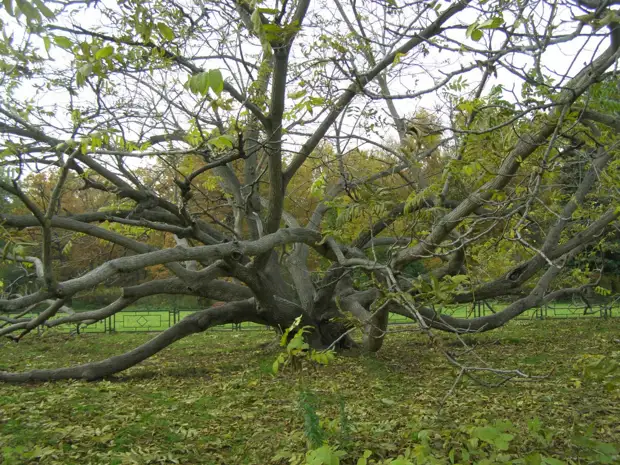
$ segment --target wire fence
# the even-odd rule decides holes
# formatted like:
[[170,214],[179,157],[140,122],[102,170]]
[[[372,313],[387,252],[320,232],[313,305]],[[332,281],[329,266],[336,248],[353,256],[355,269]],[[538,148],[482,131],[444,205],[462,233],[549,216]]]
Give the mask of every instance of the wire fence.
[[[157,332],[164,331],[198,310],[190,308],[171,308],[162,310],[152,309],[146,309],[124,310],[99,321],[89,324],[67,324],[57,326],[62,331],[73,333]],[[518,316],[517,320],[569,319],[582,318],[607,318],[620,317],[620,302],[616,299],[606,302],[601,302],[588,306],[577,303],[566,303],[558,302],[529,310]],[[481,301],[472,305],[450,306],[441,309],[441,313],[462,318],[476,318],[496,313],[504,309],[509,303]],[[239,324],[230,324],[214,327],[209,331],[258,331],[271,330],[269,326],[246,322]],[[391,314],[389,320],[390,325],[400,325],[415,324],[412,320],[401,315]],[[32,318],[38,314],[34,311],[32,314],[22,315],[21,318]],[[45,330],[39,327],[40,332]]]
[[[605,318],[620,317],[620,301],[616,298],[589,305],[585,305],[581,302],[553,302],[543,306],[529,309],[514,319],[518,320],[553,319],[598,318]],[[499,312],[505,309],[511,302],[478,301],[473,304],[465,306],[454,306],[441,309],[441,313],[460,318],[474,318],[481,317]],[[390,319],[390,323],[395,324],[409,324],[411,320],[403,316],[397,315],[391,315]]]

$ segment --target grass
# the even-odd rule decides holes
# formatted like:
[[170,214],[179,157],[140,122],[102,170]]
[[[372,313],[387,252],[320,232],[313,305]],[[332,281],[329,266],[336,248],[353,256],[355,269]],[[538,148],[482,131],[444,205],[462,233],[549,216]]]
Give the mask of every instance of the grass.
[[[472,441],[473,436],[502,420],[510,421],[511,446],[489,462],[471,460],[463,463],[517,463],[514,458],[537,452],[567,463],[605,463],[597,448],[613,448],[620,440],[620,396],[618,390],[608,392],[601,383],[583,379],[573,365],[585,354],[610,355],[619,350],[620,319],[516,321],[503,329],[471,338],[477,354],[494,367],[517,368],[534,375],[550,375],[545,379],[486,388],[465,379],[443,405],[441,401],[455,381],[455,372],[421,334],[406,331],[389,335],[383,350],[374,356],[338,356],[330,366],[273,376],[270,369],[277,352],[266,352],[264,346],[275,338],[272,332],[208,332],[181,340],[167,350],[115,378],[93,383],[71,381],[28,385],[0,385],[0,463],[17,464],[276,464],[299,463],[306,451],[304,416],[299,407],[300,392],[312,392],[317,400],[316,412],[328,442],[346,453],[340,463],[355,463],[366,449],[372,452],[369,464],[426,446],[440,464],[449,464],[449,451]],[[128,350],[152,337],[147,334],[83,334],[79,336],[51,332],[19,342],[0,345],[0,370],[18,370],[55,367],[97,360]],[[457,351],[453,337],[446,335],[441,337]],[[475,446],[489,452],[487,443]]]

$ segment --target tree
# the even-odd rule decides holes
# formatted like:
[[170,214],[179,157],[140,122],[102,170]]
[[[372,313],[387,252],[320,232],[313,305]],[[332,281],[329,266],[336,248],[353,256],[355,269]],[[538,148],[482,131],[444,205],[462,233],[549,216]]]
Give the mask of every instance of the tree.
[[[39,290],[0,303],[5,313],[49,301],[38,317],[9,319],[0,332],[19,341],[36,327],[100,320],[149,295],[195,295],[228,303],[193,314],[131,352],[80,366],[0,375],[2,381],[102,378],[131,367],[181,338],[220,324],[250,321],[286,329],[301,316],[301,325],[313,327],[309,340],[315,348],[351,347],[350,327],[362,326],[365,350],[381,349],[390,311],[410,317],[425,331],[477,332],[495,329],[532,307],[585,292],[598,284],[595,278],[570,285],[571,262],[604,246],[618,224],[619,173],[616,65],[620,52],[620,28],[616,3],[599,0],[547,2],[506,0],[441,2],[387,0],[195,1],[125,1],[114,4],[9,0],[4,2],[0,115],[4,176],[0,186],[23,214],[1,214],[5,230],[37,230],[41,248],[8,250],[7,259],[16,260],[36,250],[41,266]],[[77,276],[59,280],[54,246],[56,234],[92,237],[129,251]],[[98,310],[56,317],[68,300],[120,274],[161,266],[167,271],[124,288],[116,301]],[[445,306],[506,297],[513,299],[503,311],[473,319],[460,319],[443,312]],[[78,212],[66,207],[71,189],[87,207],[86,194],[106,201],[104,208]],[[46,195],[27,181],[37,172],[54,182]]]

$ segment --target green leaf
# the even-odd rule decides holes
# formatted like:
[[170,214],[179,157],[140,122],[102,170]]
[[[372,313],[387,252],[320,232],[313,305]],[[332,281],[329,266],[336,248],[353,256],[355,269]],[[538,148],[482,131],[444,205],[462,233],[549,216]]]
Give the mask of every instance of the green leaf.
[[91,75],[93,70],[93,65],[91,64],[85,64],[78,69],[78,73],[84,77],[85,78]]
[[471,36],[472,40],[477,41],[479,41],[483,36],[483,34],[481,30],[479,29],[474,29],[471,34]]
[[210,81],[209,72],[202,72],[192,76],[189,83],[190,89],[193,93],[199,93],[202,95],[206,95],[208,91]]
[[343,451],[339,451],[326,444],[321,447],[317,449],[311,451],[307,453],[306,460],[306,465],[340,465],[340,458],[346,453]]
[[55,44],[66,50],[70,50],[71,49],[73,45],[72,41],[68,38],[63,36],[55,36],[54,39]]
[[287,351],[290,353],[296,353],[304,349],[307,344],[304,341],[301,337],[298,337],[299,333],[297,333],[295,337],[291,340],[287,346]]
[[398,458],[390,462],[389,461],[390,465],[413,465],[413,463],[405,458],[401,456],[398,457]]
[[364,457],[357,459],[356,465],[367,465],[367,459]]
[[114,47],[112,46],[107,46],[103,48],[102,48],[96,52],[95,57],[96,59],[100,59],[105,58],[113,54],[114,52]]
[[301,89],[301,90],[294,92],[288,94],[288,97],[294,100],[301,98],[307,94],[307,90],[305,89]]
[[599,442],[596,446],[595,449],[599,452],[606,455],[613,456],[618,454],[617,450],[613,444]]
[[276,24],[263,24],[262,27],[263,30],[271,35],[276,36],[284,31],[284,27],[281,26]]
[[478,26],[479,29],[496,29],[500,27],[504,22],[503,18],[499,17],[495,17],[485,21],[479,25]]
[[542,457],[539,452],[534,452],[529,454],[523,458],[523,461],[525,465],[542,465]]
[[504,433],[497,428],[490,426],[485,427],[481,427],[474,429],[473,436],[480,439],[497,448],[498,450],[503,451],[508,449],[510,441],[514,438],[514,435]]
[[211,89],[219,96],[224,88],[224,81],[221,73],[219,69],[214,69],[209,71],[209,81]]
[[24,257],[26,253],[26,251],[24,247],[20,245],[17,246],[13,248],[13,254],[17,257]]
[[3,0],[3,4],[6,10],[9,14],[9,15],[14,16],[14,12],[13,7],[12,0]]
[[471,37],[472,33],[476,28],[477,30],[477,23],[474,23],[469,26],[468,27],[466,31],[466,37],[469,38]]
[[251,16],[251,20],[253,28],[253,32],[260,36],[260,34],[262,31],[262,24],[261,17],[259,12],[256,8]]
[[190,90],[193,93],[198,93],[196,85],[195,75],[190,75],[185,85],[184,86],[185,88]]
[[51,47],[51,41],[49,37],[47,36],[45,36],[42,38],[43,40],[45,51],[49,53],[49,51]]
[[399,51],[395,56],[392,65],[395,66],[399,64],[402,58],[402,57],[406,56],[406,53],[401,53]]
[[315,197],[320,197],[323,195],[327,182],[326,178],[324,174],[321,174],[312,184],[310,190],[311,195]]
[[215,138],[209,140],[208,143],[218,149],[231,149],[234,147],[233,142],[233,137],[229,135],[222,135]]
[[28,21],[36,22],[38,23],[42,20],[38,10],[29,3],[24,0],[16,0],[17,5],[19,8],[25,15]]
[[54,19],[55,15],[45,4],[42,0],[33,0],[38,9],[45,17],[49,19]]
[[73,245],[73,241],[69,240],[67,243],[62,249],[61,253],[66,256],[69,255],[72,249]]
[[157,25],[159,31],[163,38],[167,40],[168,41],[172,41],[175,37],[173,30],[163,22],[158,22]]

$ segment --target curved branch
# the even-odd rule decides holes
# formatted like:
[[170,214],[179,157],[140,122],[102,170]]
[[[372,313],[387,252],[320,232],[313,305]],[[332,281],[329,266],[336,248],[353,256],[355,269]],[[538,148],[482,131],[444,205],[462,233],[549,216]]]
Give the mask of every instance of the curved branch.
[[[58,296],[65,297],[70,296],[79,291],[96,285],[120,272],[127,272],[159,264],[196,260],[211,261],[224,258],[240,258],[244,256],[254,256],[268,252],[277,246],[298,242],[307,243],[326,253],[325,248],[316,244],[321,240],[321,235],[316,232],[300,228],[282,230],[254,241],[233,242],[210,246],[193,247],[189,249],[176,247],[172,249],[146,251],[138,255],[118,258],[107,262],[84,275],[58,284],[57,289]],[[14,301],[0,301],[0,308],[6,308]],[[201,271],[190,275],[201,276]],[[190,272],[181,267],[185,274]]]
[[[530,309],[546,303],[553,299],[561,297],[566,294],[566,290],[555,291],[545,296],[547,290],[553,280],[559,275],[565,263],[584,249],[587,244],[583,244],[562,257],[559,263],[549,267],[537,283],[533,290],[526,296],[514,302],[501,311],[488,315],[471,319],[454,317],[450,315],[441,314],[428,307],[418,307],[417,311],[430,327],[448,332],[459,333],[477,333],[489,331],[500,327]],[[412,315],[392,304],[390,311],[415,319]]]
[[538,253],[531,259],[521,263],[500,278],[479,287],[472,292],[456,296],[455,301],[460,303],[486,299],[505,294],[507,290],[516,289],[532,277],[550,260],[556,259],[580,246],[591,242],[612,222],[620,217],[620,212],[614,207],[610,208],[598,219],[585,229],[575,235],[565,243],[558,245],[559,239],[579,205],[585,201],[586,197],[611,159],[610,153],[603,153],[593,161],[590,169],[586,174],[574,194],[564,207],[558,219],[550,228],[546,235],[546,239]]
[[[163,294],[178,295],[195,295],[221,301],[239,301],[249,299],[253,297],[252,293],[249,288],[224,281],[212,281],[201,284],[199,288],[191,289],[179,278],[168,279],[152,281],[123,289],[122,296],[103,308],[86,312],[72,313],[65,317],[40,322],[36,325],[43,324],[49,328],[65,324],[91,324],[106,318],[119,312],[144,297]],[[0,329],[0,336],[21,329],[26,329],[32,319],[18,320],[6,319],[12,326]],[[69,309],[62,306],[60,310]]]
[[590,64],[586,66],[573,78],[569,82],[555,100],[559,106],[539,131],[534,134],[528,134],[521,137],[515,147],[503,161],[496,176],[485,184],[475,192],[471,194],[441,220],[433,229],[426,239],[414,247],[402,250],[394,259],[392,265],[397,269],[404,267],[407,263],[428,255],[432,250],[436,248],[461,221],[491,198],[493,192],[500,190],[507,186],[524,161],[539,147],[546,143],[548,138],[557,132],[558,126],[566,109],[596,81],[611,66],[617,61],[620,47],[620,42],[617,37],[620,33],[620,29],[617,25],[613,25],[611,35],[611,45],[598,57]]
[[207,309],[190,315],[146,343],[127,353],[96,362],[88,363],[66,368],[35,370],[20,373],[0,372],[0,381],[12,383],[37,382],[68,379],[94,380],[104,378],[128,369],[159,352],[178,340],[195,333],[202,332],[211,327],[224,324],[250,321],[261,324],[268,323],[257,315],[253,300],[245,300]]
[[591,110],[582,110],[580,117],[586,120],[597,122],[606,126],[620,133],[620,118],[611,115],[605,114]]

